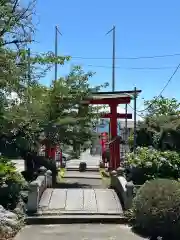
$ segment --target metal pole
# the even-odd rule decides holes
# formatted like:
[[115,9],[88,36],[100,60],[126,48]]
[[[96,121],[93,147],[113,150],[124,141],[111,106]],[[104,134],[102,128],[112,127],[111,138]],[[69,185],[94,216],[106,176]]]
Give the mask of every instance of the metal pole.
[[29,89],[31,81],[31,64],[30,60],[31,54],[30,48],[28,48],[28,50],[27,55],[28,53],[27,58],[27,66],[28,70],[27,68],[28,73],[27,86],[27,93],[28,97],[27,95],[28,100],[28,104],[30,104],[31,100]]
[[[26,104],[27,110],[26,108],[27,112],[26,111],[27,118],[29,118],[29,114],[31,99],[29,89],[31,81],[31,64],[30,59],[31,53],[30,48],[28,48],[27,53],[27,59],[26,57],[27,63],[27,106]],[[26,171],[30,170],[28,169],[28,165],[27,160],[24,160],[24,165],[25,171]]]
[[136,123],[136,106],[137,94],[137,90],[135,86],[134,91],[134,144],[133,149],[135,154],[136,152],[136,145],[137,137],[137,133],[136,130],[137,132],[136,126],[137,128]]
[[31,52],[29,47],[28,50],[28,87],[31,81],[31,69],[30,62],[30,58]]
[[128,134],[127,129],[127,104],[125,104],[125,112],[126,116],[125,121],[125,138],[126,144],[128,139],[127,132]]
[[112,92],[116,91],[115,90],[115,26],[113,26],[113,49],[112,64]]
[[126,152],[127,149],[128,140],[128,136],[127,123],[127,104],[125,104],[125,112],[126,116],[125,121],[125,154],[127,151]]
[[[55,56],[57,59],[58,51],[58,29],[56,25],[55,27]],[[57,62],[55,62],[55,81],[57,81]]]
[[115,42],[116,44],[115,38],[115,34],[116,30],[114,25],[113,28],[105,34],[107,35],[112,32],[113,32],[113,42],[112,57],[112,92],[116,91],[115,90],[115,44],[116,46]]

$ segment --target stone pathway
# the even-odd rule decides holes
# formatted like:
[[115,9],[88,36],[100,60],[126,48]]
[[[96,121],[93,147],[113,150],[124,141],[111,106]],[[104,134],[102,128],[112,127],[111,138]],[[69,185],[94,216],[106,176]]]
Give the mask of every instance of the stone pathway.
[[95,169],[99,168],[99,164],[101,160],[100,154],[99,156],[95,155],[97,156],[92,156],[89,154],[89,150],[86,150],[88,151],[82,153],[80,159],[73,159],[69,161],[66,163],[66,167],[67,169],[70,168],[78,169],[79,167],[79,163],[82,162],[82,161],[87,163],[87,167],[90,168]]
[[12,161],[15,165],[17,169],[18,172],[21,172],[25,170],[24,164],[24,160],[20,159],[15,159],[17,160],[12,160]]
[[[37,215],[30,217],[28,223],[31,224],[45,224],[43,225],[29,225],[24,227],[15,238],[14,240],[52,240],[50,239],[57,240],[102,240],[100,239],[109,240],[114,240],[118,239],[125,240],[144,240],[140,237],[131,232],[130,228],[124,225],[120,225],[117,223],[122,223],[121,218],[123,219],[123,211],[118,197],[114,190],[108,188],[104,185],[99,172],[97,170],[99,165],[100,157],[94,156],[90,156],[88,151],[82,154],[81,159],[76,160],[72,160],[67,163],[68,167],[73,168],[73,167],[78,168],[81,161],[86,161],[88,167],[95,168],[96,171],[87,172],[69,171],[65,171],[65,177],[57,184],[57,188],[53,189],[46,189],[40,201],[39,206],[38,217]],[[100,222],[105,223],[116,223],[114,224],[100,224]]]
[[52,240],[50,239],[57,240],[101,240],[141,240],[146,239],[132,233],[130,228],[124,225],[114,224],[116,225],[108,224],[64,224],[60,225],[41,225],[27,226],[16,236],[14,240],[32,240],[30,239],[37,240]]
[[96,172],[90,171],[81,172],[77,171],[66,171],[64,177],[65,179],[70,178],[74,178],[79,179],[83,178],[88,179],[101,179],[101,177],[98,170],[98,172],[94,171]]

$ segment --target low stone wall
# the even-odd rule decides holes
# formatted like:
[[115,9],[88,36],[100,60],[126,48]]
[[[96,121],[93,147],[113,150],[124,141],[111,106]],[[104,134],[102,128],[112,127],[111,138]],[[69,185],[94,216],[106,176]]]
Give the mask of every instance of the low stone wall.
[[52,187],[52,173],[51,171],[44,168],[41,168],[40,171],[40,173],[36,180],[30,183],[29,188],[28,199],[27,208],[27,212],[30,213],[36,213],[38,209],[39,202],[44,191],[48,188]]
[[135,185],[131,182],[127,182],[127,180],[122,175],[122,169],[117,169],[117,171],[113,171],[111,174],[111,187],[116,191],[122,202],[124,209],[125,210],[126,210],[130,209],[132,205],[132,201],[134,196],[134,189]]

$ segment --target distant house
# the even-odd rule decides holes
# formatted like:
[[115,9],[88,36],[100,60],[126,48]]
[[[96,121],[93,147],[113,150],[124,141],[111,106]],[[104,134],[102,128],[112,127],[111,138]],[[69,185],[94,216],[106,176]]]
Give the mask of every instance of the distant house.
[[[128,120],[127,123],[127,139],[129,137],[131,133],[134,128],[134,121],[132,120]],[[126,138],[126,132],[125,125],[125,121],[120,121],[120,134],[125,141]]]
[[[109,132],[109,121],[107,119],[105,120],[102,119],[98,125],[96,127],[96,132],[100,133],[103,132]],[[118,128],[117,126],[118,135],[121,135],[124,140],[126,135],[125,125],[125,121],[123,120],[118,120]],[[133,130],[134,126],[134,121],[132,120],[128,120],[127,123],[127,137],[129,137],[132,130]]]

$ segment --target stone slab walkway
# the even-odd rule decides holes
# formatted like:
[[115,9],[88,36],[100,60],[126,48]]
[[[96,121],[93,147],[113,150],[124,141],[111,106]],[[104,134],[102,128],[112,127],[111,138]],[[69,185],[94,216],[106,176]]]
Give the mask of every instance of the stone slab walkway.
[[84,172],[74,171],[66,171],[64,177],[65,178],[78,178],[93,179],[100,179],[102,178],[99,172],[92,172],[88,171]]
[[102,214],[111,215],[115,214],[122,215],[123,211],[118,197],[114,190],[110,189],[86,189],[80,188],[82,189],[71,188],[73,189],[46,189],[41,198],[39,205],[39,209],[38,213],[41,215],[54,214],[56,215],[61,214]]
[[18,172],[21,172],[25,170],[24,161],[25,160],[19,159],[15,159],[17,160],[12,160],[12,161],[15,165],[17,169]]
[[58,239],[65,240],[120,240],[141,240],[146,239],[132,233],[130,228],[126,226],[122,225],[114,224],[116,225],[108,224],[64,224],[62,225],[39,225],[27,226],[21,230],[14,240],[29,240],[33,239],[34,240],[60,240]]
[[99,164],[101,160],[100,154],[99,156],[92,156],[89,154],[89,150],[86,150],[88,151],[82,153],[80,159],[73,159],[67,162],[66,164],[66,168],[71,168],[78,169],[79,167],[79,163],[82,162],[82,161],[87,163],[87,168],[95,168],[93,169],[99,168]]

